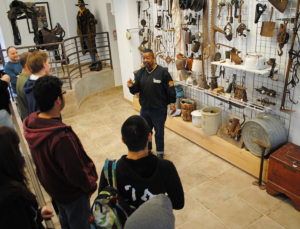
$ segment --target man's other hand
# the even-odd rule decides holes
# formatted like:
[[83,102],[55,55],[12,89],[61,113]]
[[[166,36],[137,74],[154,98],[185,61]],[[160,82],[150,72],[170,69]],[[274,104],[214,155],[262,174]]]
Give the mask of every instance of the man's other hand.
[[6,81],[8,83],[10,83],[10,76],[8,74],[4,74],[1,78],[1,80]]
[[130,77],[129,80],[127,82],[127,87],[132,87],[133,83],[132,79]]

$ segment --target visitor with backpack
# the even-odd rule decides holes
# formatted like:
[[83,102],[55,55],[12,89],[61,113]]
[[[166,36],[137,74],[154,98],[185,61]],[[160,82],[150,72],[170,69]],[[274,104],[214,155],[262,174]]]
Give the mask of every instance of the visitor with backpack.
[[[170,161],[161,159],[148,152],[148,142],[151,141],[151,134],[146,120],[140,116],[135,115],[128,118],[124,123],[121,129],[122,139],[123,143],[128,147],[128,154],[123,156],[110,167],[115,168],[115,170],[107,169],[109,164],[105,163],[104,169],[102,171],[99,186],[99,193],[107,188],[108,185],[116,187],[122,199],[125,199],[127,204],[136,208],[158,194],[163,194],[167,193],[172,203],[172,208],[178,210],[184,208],[184,194],[181,182],[174,164]],[[113,178],[114,185],[110,184],[113,182],[108,182],[107,176]]]

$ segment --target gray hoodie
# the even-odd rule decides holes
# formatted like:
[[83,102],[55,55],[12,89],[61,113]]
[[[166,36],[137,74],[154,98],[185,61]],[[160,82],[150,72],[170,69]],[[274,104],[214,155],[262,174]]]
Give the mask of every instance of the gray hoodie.
[[172,204],[169,198],[163,194],[159,194],[146,202],[139,207],[127,220],[124,229],[142,229],[140,228],[147,229],[175,229],[175,218],[173,212]]

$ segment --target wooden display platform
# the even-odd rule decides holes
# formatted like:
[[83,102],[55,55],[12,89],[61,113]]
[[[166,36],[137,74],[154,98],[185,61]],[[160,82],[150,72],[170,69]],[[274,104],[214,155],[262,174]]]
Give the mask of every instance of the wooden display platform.
[[[260,167],[261,159],[250,152],[244,149],[240,149],[218,137],[217,135],[212,136],[208,136],[204,135],[201,128],[197,128],[190,122],[184,122],[181,117],[167,117],[167,120],[165,126],[173,131],[186,138],[190,140],[209,151],[216,155],[233,164],[241,169],[258,178],[259,176]],[[263,181],[267,181],[268,164],[268,160],[266,158],[264,161]],[[133,108],[139,111],[141,108],[137,97],[133,96]]]

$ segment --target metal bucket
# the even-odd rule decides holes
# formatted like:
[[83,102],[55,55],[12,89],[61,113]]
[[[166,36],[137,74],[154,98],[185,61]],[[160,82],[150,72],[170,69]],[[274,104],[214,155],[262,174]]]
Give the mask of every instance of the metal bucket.
[[269,154],[269,153],[274,151],[287,142],[287,134],[284,126],[282,122],[275,116],[271,114],[265,113],[261,113],[253,119],[245,123],[242,129],[242,135],[245,146],[249,149],[250,152],[257,156],[261,156],[262,151],[259,145],[252,142],[255,140],[257,140],[266,145],[270,145],[270,148],[266,149],[265,155]]

